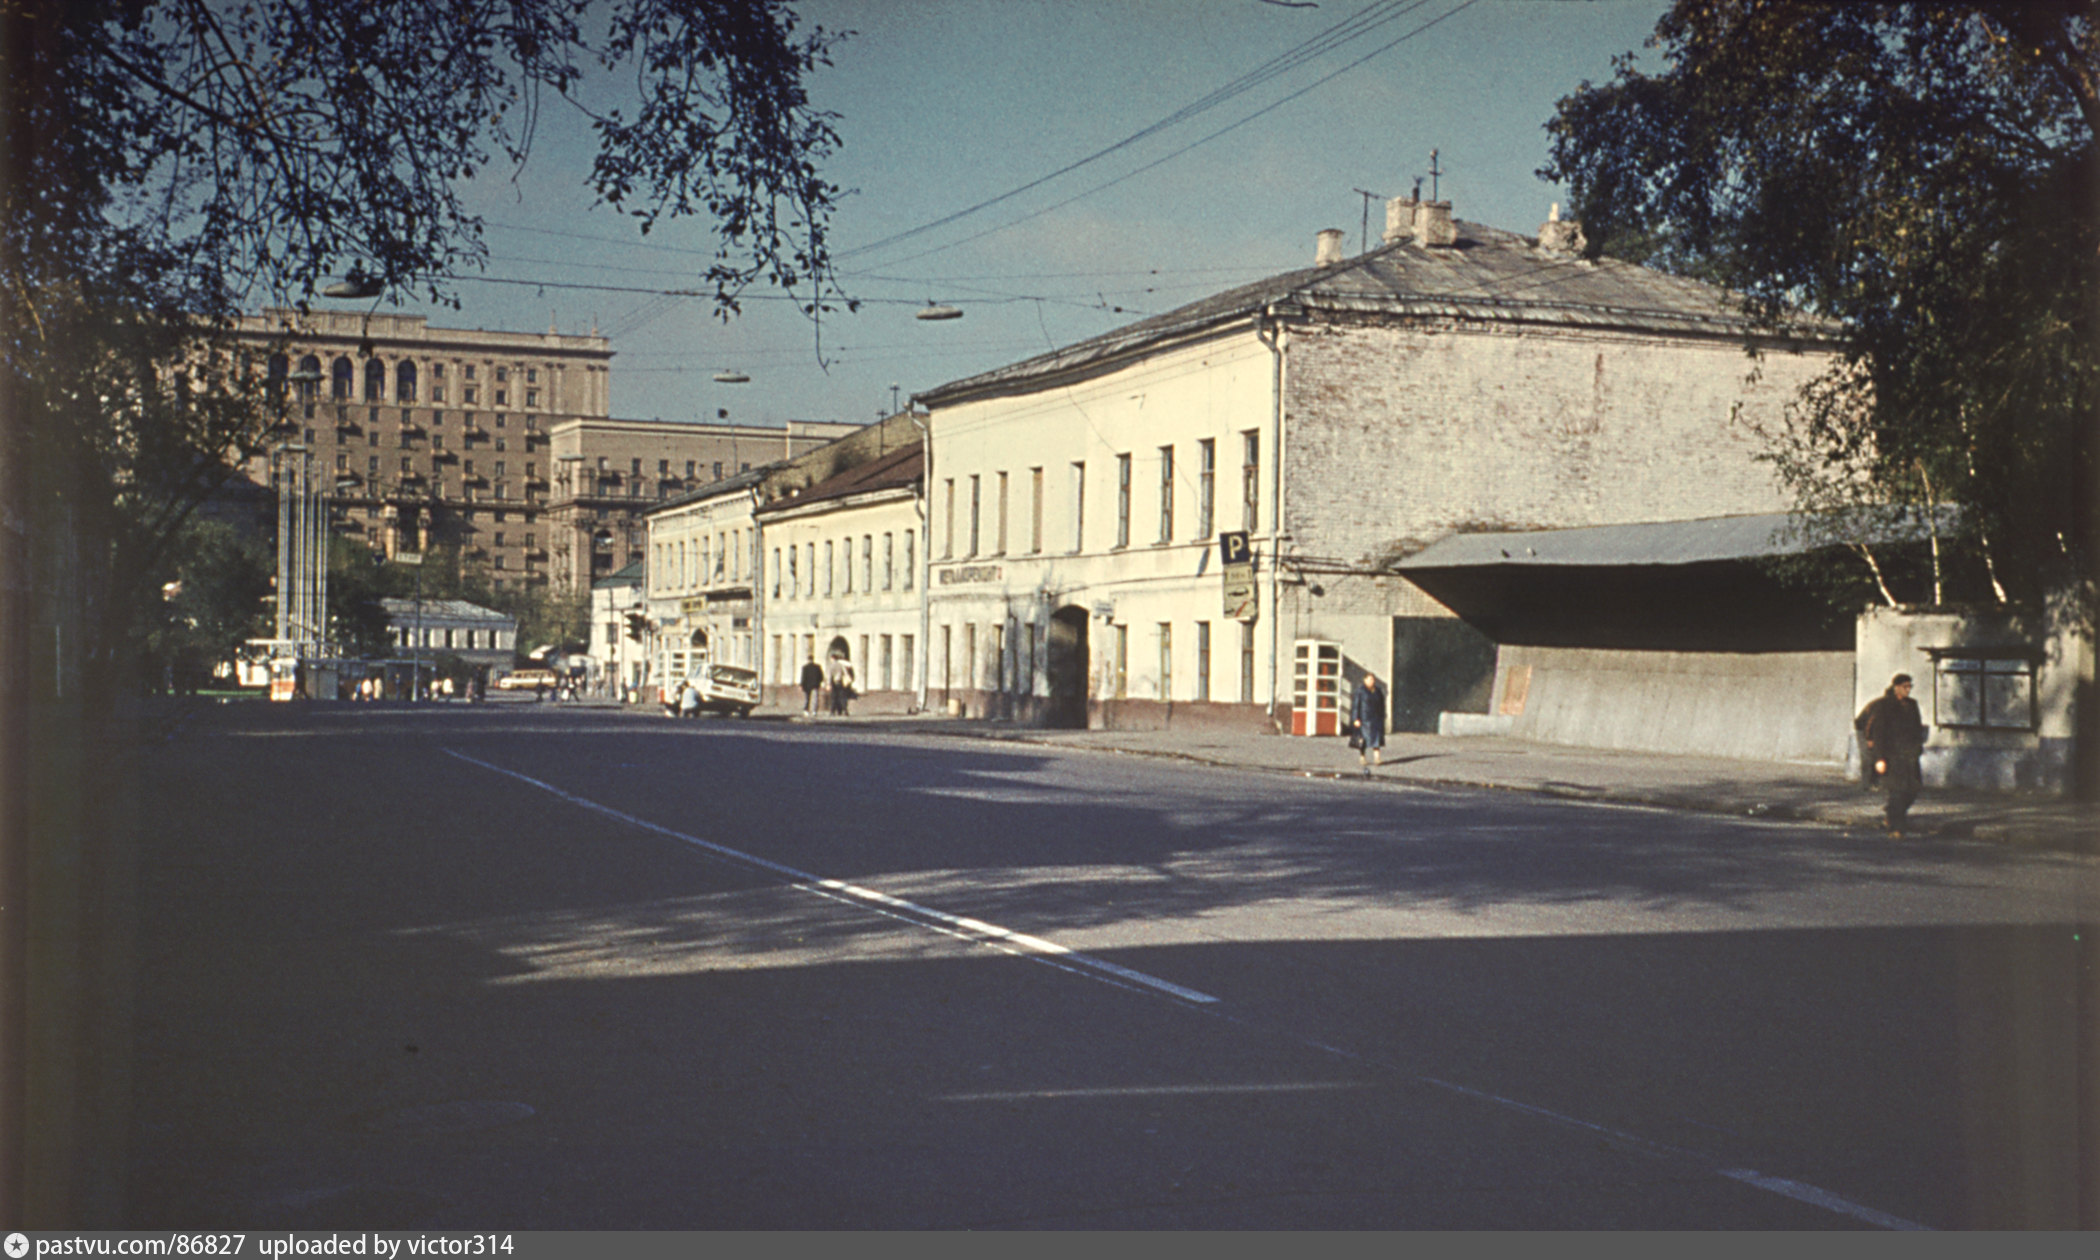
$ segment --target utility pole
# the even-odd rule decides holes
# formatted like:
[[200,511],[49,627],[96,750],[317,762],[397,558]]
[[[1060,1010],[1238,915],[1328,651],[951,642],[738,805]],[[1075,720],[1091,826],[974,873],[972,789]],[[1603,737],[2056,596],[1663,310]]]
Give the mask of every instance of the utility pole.
[[1363,198],[1362,209],[1362,222],[1360,232],[1360,254],[1368,252],[1368,232],[1369,210],[1373,200],[1383,200],[1383,195],[1367,190],[1357,188],[1352,190]]

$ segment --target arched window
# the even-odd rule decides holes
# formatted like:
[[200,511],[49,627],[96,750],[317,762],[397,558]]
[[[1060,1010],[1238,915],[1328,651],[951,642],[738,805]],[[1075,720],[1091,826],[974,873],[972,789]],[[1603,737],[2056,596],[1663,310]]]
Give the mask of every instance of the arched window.
[[374,358],[367,361],[364,376],[364,401],[371,403],[382,401],[385,393],[386,369],[383,361]]
[[267,366],[267,387],[270,397],[277,398],[282,396],[290,369],[288,356],[281,353],[270,355]]
[[309,379],[300,382],[298,391],[301,398],[309,402],[316,396],[321,375],[321,361],[315,356],[310,354],[303,357],[298,370]]
[[334,362],[331,372],[332,384],[332,398],[337,401],[348,401],[354,399],[354,370],[348,357],[338,357]]
[[403,359],[396,368],[396,401],[405,404],[415,402],[417,398],[417,371],[413,360]]

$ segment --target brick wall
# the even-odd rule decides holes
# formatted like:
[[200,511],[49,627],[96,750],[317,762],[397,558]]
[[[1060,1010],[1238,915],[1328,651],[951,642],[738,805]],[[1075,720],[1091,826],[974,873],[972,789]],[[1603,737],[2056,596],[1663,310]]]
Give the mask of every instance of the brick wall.
[[1637,336],[1587,331],[1326,322],[1292,333],[1287,384],[1286,522],[1302,553],[1362,562],[1413,550],[1457,529],[1555,528],[1778,511],[1790,506],[1767,466],[1754,459],[1761,446],[1749,421],[1776,417],[1801,383],[1821,368],[1821,357],[1775,352],[1755,364],[1736,342]]

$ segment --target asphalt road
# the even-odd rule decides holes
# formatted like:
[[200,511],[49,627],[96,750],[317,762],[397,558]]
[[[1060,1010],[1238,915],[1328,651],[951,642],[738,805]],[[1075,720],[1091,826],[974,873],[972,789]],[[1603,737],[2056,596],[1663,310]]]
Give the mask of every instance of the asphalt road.
[[2095,1225],[2099,882],[2092,860],[1960,844],[1897,846],[1812,828],[1518,797],[1312,781],[1078,752],[730,718],[687,722],[523,703],[471,708],[228,706],[209,710],[147,756],[129,1199],[134,1228],[772,1229],[777,1228],[2057,1228]]

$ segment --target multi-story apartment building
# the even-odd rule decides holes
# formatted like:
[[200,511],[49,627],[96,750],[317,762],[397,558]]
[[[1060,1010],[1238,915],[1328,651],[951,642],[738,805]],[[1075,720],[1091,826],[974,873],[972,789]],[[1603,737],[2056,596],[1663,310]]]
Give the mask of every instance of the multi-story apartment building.
[[646,556],[644,514],[666,501],[765,465],[808,453],[862,427],[836,422],[790,421],[783,429],[718,423],[693,423],[581,417],[563,421],[551,429],[552,487],[549,516],[554,581],[576,591]]
[[[528,581],[579,591],[642,556],[641,511],[657,502],[747,468],[811,450],[860,426],[812,421],[792,421],[785,429],[611,418],[611,344],[604,336],[436,328],[422,316],[271,310],[241,319],[240,337],[267,357],[272,379],[296,382],[279,393],[288,442],[306,449],[336,511],[335,531],[365,539],[387,555],[434,546],[456,546],[465,562],[483,567],[497,588]],[[267,480],[268,455],[251,472]]]
[[486,566],[496,584],[545,581],[549,572],[550,431],[562,421],[607,414],[611,347],[603,336],[432,328],[421,316],[272,310],[240,320],[241,338],[266,354],[271,379],[297,382],[279,393],[288,440],[306,449],[339,514],[335,530],[364,538],[386,554],[444,544],[457,545],[466,561]]

